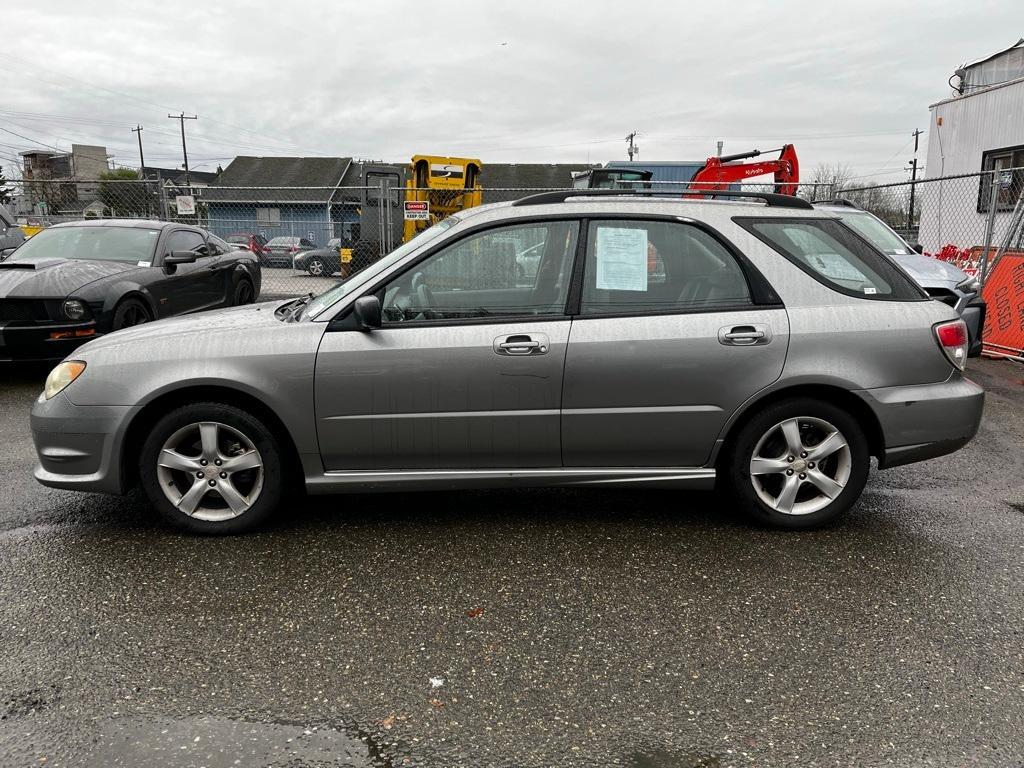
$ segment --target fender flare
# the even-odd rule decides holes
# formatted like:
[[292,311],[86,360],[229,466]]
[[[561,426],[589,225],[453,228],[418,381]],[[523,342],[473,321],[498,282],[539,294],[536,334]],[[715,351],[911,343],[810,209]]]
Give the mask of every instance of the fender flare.
[[102,308],[104,315],[108,315],[112,322],[113,314],[118,304],[128,298],[140,299],[148,309],[154,320],[159,318],[156,301],[147,288],[139,283],[132,281],[123,281],[114,284],[107,289]]

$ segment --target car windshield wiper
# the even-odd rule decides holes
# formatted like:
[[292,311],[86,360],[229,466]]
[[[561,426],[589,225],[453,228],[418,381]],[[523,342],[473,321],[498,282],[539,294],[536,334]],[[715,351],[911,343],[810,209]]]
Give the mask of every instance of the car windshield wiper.
[[287,321],[292,321],[296,319],[297,315],[305,305],[312,298],[313,294],[311,293],[306,296],[300,297],[284,303],[275,310],[275,314],[279,317],[283,318]]
[[311,301],[314,296],[313,292],[296,300],[290,311],[289,320],[294,322],[300,319],[307,304]]

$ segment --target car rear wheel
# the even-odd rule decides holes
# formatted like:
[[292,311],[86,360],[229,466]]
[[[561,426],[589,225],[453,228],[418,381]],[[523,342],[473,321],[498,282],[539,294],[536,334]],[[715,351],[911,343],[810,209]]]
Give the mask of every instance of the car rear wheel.
[[262,523],[277,507],[281,497],[284,471],[280,444],[271,431],[249,413],[231,405],[208,402],[184,406],[172,411],[155,425],[144,443],[140,460],[140,478],[147,495],[164,519],[177,527],[194,533],[213,534],[232,534],[247,531]]
[[234,306],[240,306],[253,303],[255,300],[255,292],[251,281],[243,277],[238,283],[235,288],[234,302]]
[[127,299],[118,304],[115,310],[111,328],[115,331],[141,324],[150,321],[151,319],[148,309],[143,302],[137,299]]
[[307,265],[307,270],[310,275],[318,277],[326,274],[326,266],[323,260],[318,257],[315,257],[309,261]]
[[763,523],[786,528],[810,528],[829,522],[848,510],[860,497],[868,476],[870,457],[866,437],[855,419],[842,409],[818,400],[801,398],[777,403],[756,415],[740,430],[728,459],[728,475],[733,495],[753,517]]

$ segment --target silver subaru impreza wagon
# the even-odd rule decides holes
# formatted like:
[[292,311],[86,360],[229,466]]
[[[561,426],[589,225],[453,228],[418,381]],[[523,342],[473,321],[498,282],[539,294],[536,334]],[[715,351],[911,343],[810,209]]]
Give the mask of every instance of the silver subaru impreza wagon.
[[963,375],[968,349],[967,327],[950,306],[930,299],[900,268],[830,212],[790,197],[725,193],[697,200],[603,189],[536,194],[516,202],[477,207],[444,220],[316,298],[259,304],[146,324],[90,341],[54,369],[32,411],[31,423],[39,460],[34,476],[49,487],[121,494],[139,483],[164,518],[191,532],[226,533],[248,530],[270,516],[297,487],[311,493],[557,485],[721,489],[759,522],[790,528],[817,526],[852,508],[866,484],[872,456],[882,469],[952,453],[972,439],[981,419],[984,391]]

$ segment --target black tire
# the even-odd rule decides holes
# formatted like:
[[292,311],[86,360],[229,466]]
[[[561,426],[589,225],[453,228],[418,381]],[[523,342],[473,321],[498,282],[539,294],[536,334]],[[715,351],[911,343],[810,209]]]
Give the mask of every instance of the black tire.
[[318,277],[328,276],[329,273],[325,262],[320,257],[315,257],[310,259],[306,267],[307,271],[311,276]]
[[[287,478],[285,460],[279,440],[258,418],[235,406],[214,402],[200,402],[175,409],[159,420],[149,432],[141,451],[139,469],[141,484],[150,501],[165,521],[182,530],[198,534],[217,535],[236,534],[253,530],[265,522],[278,507]],[[160,467],[160,458],[166,443],[174,440],[176,435],[185,434],[183,446],[190,441],[191,430],[200,423],[216,423],[221,438],[217,452],[226,463],[233,457],[244,454],[230,452],[235,446],[231,442],[240,436],[254,448],[261,463],[260,470],[242,470],[234,473],[222,473],[209,462],[201,467],[178,471]],[[248,508],[235,516],[224,519],[201,519],[221,513],[229,514],[228,503],[216,487],[204,492],[194,516],[184,513],[167,496],[181,494],[180,504],[191,484],[228,482],[241,493],[246,493],[244,482],[249,481],[248,497],[255,493]],[[206,455],[199,446],[193,444],[193,451],[183,447],[177,450],[190,458],[198,448],[200,457]],[[199,477],[193,478],[192,469],[204,472],[203,483],[198,483]],[[166,481],[168,490],[165,494],[164,486]],[[229,474],[228,480],[220,479]]]
[[235,286],[233,302],[233,306],[240,306],[255,303],[255,291],[252,282],[247,278],[241,278]]
[[139,299],[129,298],[121,301],[115,309],[111,327],[115,331],[148,322],[152,319],[148,307]]
[[[776,403],[753,415],[739,431],[724,458],[722,477],[729,484],[725,490],[745,511],[760,523],[780,528],[799,529],[819,527],[834,520],[849,510],[859,498],[867,481],[870,465],[870,453],[863,429],[848,412],[831,404],[811,398],[796,398]],[[825,441],[813,442],[819,434],[828,434],[822,423],[833,427],[845,441],[845,447],[825,456],[815,465],[815,448]],[[761,457],[769,455],[787,469],[779,472],[766,472],[755,479],[751,463],[760,442]],[[790,452],[781,424],[797,421],[801,444],[808,450]],[[834,481],[841,480],[842,489],[833,498],[820,489],[815,481],[802,479],[816,472],[815,478],[819,483],[821,474]],[[787,482],[798,486],[797,495],[788,505],[795,512],[788,514],[778,511],[787,507],[783,488]],[[779,508],[768,504],[762,494],[773,496]],[[839,489],[829,484],[831,494]],[[798,512],[800,505],[811,511]],[[826,504],[815,510],[815,504]]]

